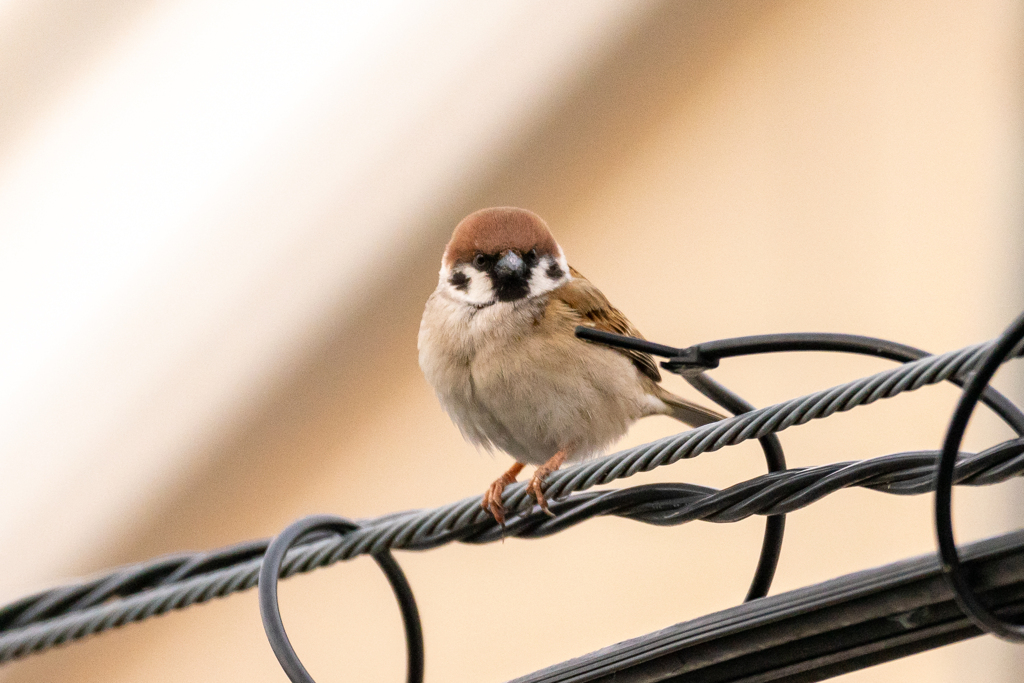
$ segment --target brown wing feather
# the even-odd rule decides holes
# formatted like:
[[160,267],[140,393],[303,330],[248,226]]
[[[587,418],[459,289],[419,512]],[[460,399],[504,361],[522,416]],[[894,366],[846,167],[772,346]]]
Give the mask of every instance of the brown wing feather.
[[[580,314],[582,319],[581,323],[598,329],[622,335],[644,338],[623,314],[610,303],[603,293],[570,265],[570,272],[574,279],[551,293]],[[650,355],[637,351],[615,348],[614,350],[627,356],[640,372],[657,383],[662,379],[655,361]]]

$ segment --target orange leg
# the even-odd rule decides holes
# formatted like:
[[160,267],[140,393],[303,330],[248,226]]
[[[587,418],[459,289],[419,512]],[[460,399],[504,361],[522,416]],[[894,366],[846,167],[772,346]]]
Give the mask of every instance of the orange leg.
[[534,496],[543,511],[550,516],[555,516],[550,510],[543,492],[543,481],[546,476],[559,469],[564,462],[567,456],[567,449],[562,449],[541,466],[537,468],[529,484],[527,489],[530,494]]
[[504,509],[502,503],[502,494],[505,487],[515,482],[517,477],[524,467],[524,464],[516,462],[511,468],[495,481],[491,485],[483,497],[481,504],[482,508],[489,511],[498,523],[504,527],[505,519]]

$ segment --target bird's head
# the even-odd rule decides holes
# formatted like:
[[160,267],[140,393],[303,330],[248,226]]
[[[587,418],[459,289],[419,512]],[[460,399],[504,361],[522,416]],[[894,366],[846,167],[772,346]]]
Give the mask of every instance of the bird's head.
[[444,253],[438,286],[445,287],[452,297],[479,308],[499,302],[511,302],[544,294],[572,279],[564,255],[544,221],[531,211],[510,207],[496,207],[477,211],[464,218],[456,227]]

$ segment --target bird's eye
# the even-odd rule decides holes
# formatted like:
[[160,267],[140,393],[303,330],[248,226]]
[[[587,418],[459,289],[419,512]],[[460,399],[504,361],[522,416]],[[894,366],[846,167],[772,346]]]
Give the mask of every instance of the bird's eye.
[[477,253],[473,260],[473,265],[479,269],[485,268],[487,261],[487,257],[481,253]]
[[528,265],[532,265],[536,263],[537,259],[537,253],[535,247],[528,252],[524,256],[524,260]]

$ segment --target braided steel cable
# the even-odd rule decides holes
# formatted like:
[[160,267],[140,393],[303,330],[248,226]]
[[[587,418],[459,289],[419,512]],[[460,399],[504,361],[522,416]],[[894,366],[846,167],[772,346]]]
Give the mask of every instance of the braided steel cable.
[[[266,541],[258,541],[212,553],[164,558],[81,585],[58,589],[0,608],[0,663],[71,640],[255,586]],[[974,368],[991,344],[982,344],[913,362],[810,395],[754,411],[555,473],[549,480],[548,493],[554,498],[757,437],[954,377]],[[555,519],[526,514],[513,519],[503,533],[529,537],[555,533],[576,518],[586,518],[584,505],[595,509],[617,504],[618,514],[650,523],[678,524],[695,519],[730,521],[754,514],[778,514],[789,511],[784,500],[816,500],[815,494],[792,492],[788,498],[776,500],[765,491],[783,491],[801,478],[815,491],[824,491],[822,483],[813,488],[818,476],[846,485],[865,485],[895,492],[920,492],[935,464],[922,462],[935,454],[915,454],[864,461],[888,468],[894,458],[911,459],[918,478],[885,480],[859,477],[855,463],[776,473],[755,479],[769,488],[752,490],[753,500],[772,503],[766,509],[745,501],[739,493],[749,482],[718,492],[703,487],[669,484],[600,493],[580,494],[554,503]],[[481,543],[501,539],[502,532],[473,497],[432,510],[398,513],[367,521],[344,537],[313,541],[292,550],[282,564],[282,578],[362,554],[378,554],[390,548],[423,550],[454,541]],[[996,467],[1008,477],[1019,473],[1019,443],[1015,440],[981,455],[1000,459]],[[510,486],[504,498],[507,509],[524,514],[533,508],[522,484]],[[708,495],[731,504],[722,509],[706,507]],[[702,504],[686,496],[705,496]],[[128,592],[117,601],[99,602]],[[202,573],[190,576],[184,567]],[[979,461],[968,458],[961,467]]]
[[[494,523],[450,530],[416,544],[395,543],[393,547],[420,550],[450,542],[487,543],[509,536],[532,538],[547,537],[596,516],[614,515],[659,526],[673,526],[700,520],[721,523],[736,522],[754,515],[779,515],[803,508],[838,490],[855,486],[900,495],[922,494],[934,490],[934,473],[939,451],[921,451],[770,473],[722,490],[688,484],[662,483],[617,490],[583,492],[551,503],[554,519],[538,510],[510,519],[503,533]],[[0,632],[0,661],[7,661],[74,639],[256,586],[263,557],[242,557],[235,565],[215,568],[202,574],[151,587],[109,603],[81,608],[31,624]],[[1024,474],[1024,439],[1013,439],[975,455],[962,455],[955,471],[955,483],[974,486],[991,485]],[[324,539],[300,545],[287,554],[281,573],[282,578],[336,562],[349,536]],[[193,564],[217,553],[202,553],[195,556],[176,556],[129,568],[97,582],[108,584],[120,580],[130,583],[148,571],[167,573],[167,566]],[[360,531],[397,537],[393,525],[405,526],[420,514],[413,513],[363,522]],[[267,541],[250,543],[266,547]]]
[[[678,349],[640,339],[615,334],[586,326],[578,326],[575,331],[577,337],[615,347],[629,349],[669,358],[660,366],[680,375],[695,388],[718,405],[735,414],[752,411],[755,407],[709,377],[704,371],[718,366],[722,358],[769,353],[803,351],[836,352],[872,356],[905,363],[931,355],[924,350],[889,340],[859,335],[828,333],[790,333],[748,336],[704,342],[685,349]],[[784,537],[785,515],[775,515],[767,519],[758,563],[745,600],[756,599],[767,595],[780,559]],[[992,387],[986,385],[981,391],[980,401],[986,405],[1020,436],[1024,436],[1024,413],[1015,404]],[[778,436],[773,434],[759,439],[770,472],[786,469],[784,453]],[[948,381],[963,388],[967,379],[954,375]]]
[[[841,385],[655,441],[648,444],[555,473],[550,476],[545,491],[552,498],[626,477],[754,438],[758,438],[837,413],[955,377],[974,369],[994,343],[988,342],[916,361]],[[521,511],[531,506],[525,485],[508,487],[503,500],[506,510]],[[1020,356],[1024,348],[1017,347],[1011,357]]]
[[[84,584],[56,589],[0,608],[0,663],[95,633],[255,586],[267,541],[256,541],[219,551],[157,559]],[[843,486],[858,485],[894,492],[922,492],[934,468],[934,452],[775,473],[721,491],[682,484],[664,484],[609,492],[583,493],[552,503],[555,519],[529,513],[533,506],[522,483],[508,487],[503,500],[507,510],[523,514],[512,520],[503,534],[531,537],[552,533],[588,517],[587,504],[598,514],[616,514],[654,524],[678,524],[695,519],[734,521],[753,514],[782,514],[831,492],[824,480]],[[958,376],[973,370],[993,344],[987,343],[925,358],[851,382],[627,450],[553,474],[548,480],[547,495],[555,498],[748,440],[767,436],[797,425]],[[363,554],[379,554],[391,548],[421,550],[456,541],[483,543],[504,537],[490,515],[480,508],[477,496],[431,510],[397,513],[361,522],[361,527],[344,536],[312,541],[290,550],[282,566],[281,578]],[[965,460],[959,467],[977,467],[978,458],[998,460],[992,470],[1012,477],[1023,470],[1019,439]],[[913,476],[900,469],[869,477],[857,466],[890,468],[900,458],[912,464]],[[964,483],[988,483],[993,474],[975,474]],[[710,499],[730,503],[725,508],[709,507]],[[810,488],[790,490],[798,480]],[[753,485],[747,501],[740,492]],[[1024,349],[1019,347],[1009,356],[1018,357]],[[788,495],[778,500],[774,494],[786,491]]]
[[[552,504],[553,518],[536,512],[512,520],[506,527],[506,535],[529,538],[549,536],[595,516],[614,515],[658,526],[674,526],[693,521],[732,523],[757,515],[773,516],[796,511],[844,488],[859,487],[897,495],[918,495],[934,490],[934,474],[940,451],[920,451],[890,455],[866,460],[835,463],[766,474],[721,490],[689,484],[661,483],[616,490],[578,493]],[[955,484],[981,486],[996,484],[1024,474],[1024,437],[999,444],[978,454],[961,454],[955,470]],[[489,542],[494,534],[490,531],[475,538],[460,539],[469,542]]]

